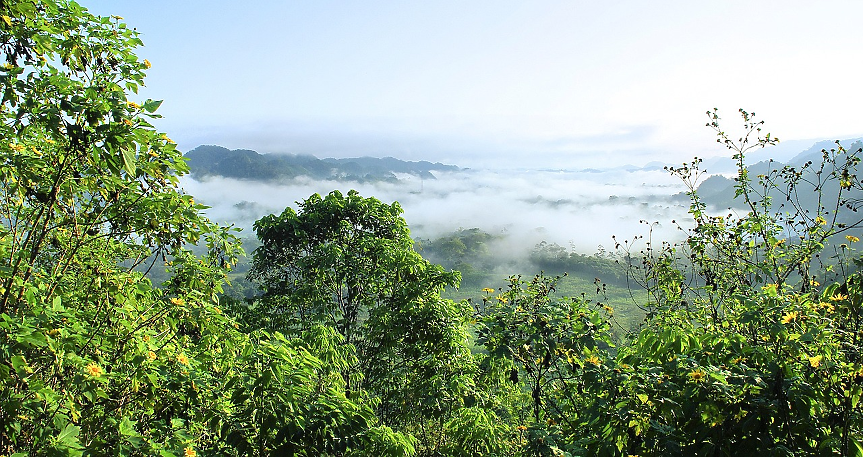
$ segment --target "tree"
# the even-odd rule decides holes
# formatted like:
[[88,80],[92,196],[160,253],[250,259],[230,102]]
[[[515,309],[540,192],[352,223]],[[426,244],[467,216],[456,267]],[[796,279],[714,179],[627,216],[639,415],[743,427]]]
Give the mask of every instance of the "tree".
[[445,286],[456,287],[460,276],[425,261],[415,250],[398,203],[385,204],[374,198],[363,198],[354,190],[345,195],[334,190],[324,198],[316,194],[299,203],[299,211],[288,208],[280,215],[265,216],[253,225],[262,245],[255,250],[249,278],[259,284],[262,294],[252,306],[270,328],[299,333],[319,323],[334,328],[357,352],[358,362],[343,373],[350,389],[366,392],[379,399],[378,413],[386,424],[402,426],[418,422],[418,418],[436,418],[440,423],[461,401],[460,394],[468,388],[465,374],[470,372],[471,358],[466,346],[466,326],[471,310],[465,305],[442,299],[439,294]]
[[[0,455],[195,455],[196,450],[219,455],[266,455],[277,449],[297,448],[311,455],[330,453],[405,455],[413,452],[411,439],[380,426],[369,405],[347,397],[341,378],[324,369],[322,359],[340,367],[348,355],[325,350],[336,338],[323,332],[299,341],[265,333],[245,335],[218,306],[217,297],[227,272],[241,250],[230,230],[211,223],[199,213],[204,207],[177,187],[178,177],[189,170],[174,143],[150,124],[161,101],[132,101],[150,64],[134,55],[141,39],[117,17],[97,18],[74,2],[63,0],[7,0],[0,5],[0,281]],[[156,286],[145,276],[146,270],[168,266],[167,281]],[[207,247],[200,257],[189,248],[196,243]]]

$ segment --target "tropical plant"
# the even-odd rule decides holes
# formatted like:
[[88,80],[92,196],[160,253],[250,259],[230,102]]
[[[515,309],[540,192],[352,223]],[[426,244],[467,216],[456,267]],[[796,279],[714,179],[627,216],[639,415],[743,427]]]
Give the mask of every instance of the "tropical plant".
[[[741,109],[745,132],[735,141],[721,128],[716,110],[707,113],[720,142],[733,151],[739,169],[735,182],[736,195],[747,212],[714,217],[696,193],[700,161],[669,170],[690,188],[692,225],[683,244],[648,242],[641,254],[627,257],[640,262],[631,264],[649,295],[648,318],[631,343],[620,348],[616,365],[623,375],[613,404],[605,409],[606,425],[601,438],[586,444],[592,453],[612,455],[618,452],[649,455],[728,455],[733,452],[779,455],[859,455],[861,434],[859,342],[862,328],[856,317],[860,276],[851,272],[847,257],[830,264],[820,254],[843,233],[849,243],[859,240],[846,232],[860,226],[860,220],[840,213],[856,210],[861,185],[856,173],[861,151],[823,150],[821,164],[808,163],[801,169],[784,166],[752,178],[744,160],[750,149],[768,146],[777,140],[762,132],[762,123]],[[801,194],[815,191],[817,206],[803,204]],[[838,247],[844,253],[850,249],[847,243]]]
[[[341,381],[326,364],[344,366],[347,355],[326,350],[335,338],[325,334],[300,340],[264,333],[248,336],[218,307],[217,298],[227,271],[241,251],[229,228],[216,226],[201,215],[203,206],[177,188],[178,177],[189,170],[174,143],[150,124],[161,101],[133,99],[150,64],[134,55],[140,36],[117,17],[95,17],[75,2],[63,0],[8,0],[0,5],[0,279],[0,455],[194,455],[198,452],[222,455],[263,455],[291,447],[316,455],[331,453],[406,455],[414,453],[411,439],[379,425],[368,403],[348,396]],[[145,273],[166,266],[165,283],[154,285]],[[200,256],[191,251],[194,243],[207,247]]]
[[[369,394],[377,403],[376,411],[385,424],[401,429],[408,428],[421,435],[421,447],[437,448],[443,424],[462,403],[462,398],[469,389],[473,362],[467,347],[467,322],[471,315],[469,306],[439,297],[444,286],[457,286],[459,276],[425,260],[416,252],[398,203],[387,205],[374,198],[363,198],[354,190],[345,195],[335,190],[325,197],[315,194],[299,204],[299,211],[288,208],[280,215],[265,216],[253,225],[262,245],[255,250],[249,277],[259,285],[263,295],[254,299],[246,311],[248,326],[259,326],[264,322],[268,327],[292,334],[300,333],[320,324],[335,329],[347,345],[354,347],[357,355],[356,363],[342,368],[347,390]],[[434,425],[423,424],[430,419]]]
[[584,389],[601,385],[608,371],[608,350],[611,346],[608,315],[612,310],[608,305],[584,300],[553,296],[557,279],[538,275],[528,282],[511,276],[509,286],[495,295],[492,289],[484,290],[487,294],[479,311],[481,321],[478,330],[478,340],[489,353],[483,364],[485,375],[496,379],[489,386],[504,393],[497,383],[512,383],[518,387],[508,408],[502,405],[501,415],[511,417],[515,423],[510,433],[522,431],[526,437],[523,448],[526,455],[553,455],[569,447],[569,443],[582,427],[582,408],[589,402]]

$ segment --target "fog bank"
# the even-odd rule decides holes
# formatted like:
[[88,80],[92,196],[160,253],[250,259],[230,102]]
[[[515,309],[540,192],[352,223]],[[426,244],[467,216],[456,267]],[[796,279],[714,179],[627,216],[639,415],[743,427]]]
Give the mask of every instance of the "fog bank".
[[429,238],[461,228],[478,228],[494,234],[505,234],[516,245],[529,249],[539,241],[554,242],[586,254],[596,252],[598,246],[613,247],[612,234],[620,240],[648,234],[648,227],[641,221],[661,223],[654,227],[654,235],[664,239],[680,237],[679,232],[670,221],[685,219],[688,203],[672,196],[685,190],[679,182],[662,170],[576,172],[560,170],[465,170],[456,172],[435,172],[436,179],[421,179],[415,176],[401,175],[398,183],[382,182],[361,184],[353,182],[319,181],[302,178],[279,184],[271,184],[222,178],[215,178],[199,181],[187,176],[180,181],[183,189],[211,208],[205,212],[213,221],[235,224],[244,229],[244,235],[252,236],[251,225],[258,218],[269,213],[278,213],[315,193],[324,195],[335,189],[345,192],[355,188],[363,197],[375,197],[386,203],[399,201],[414,238]]

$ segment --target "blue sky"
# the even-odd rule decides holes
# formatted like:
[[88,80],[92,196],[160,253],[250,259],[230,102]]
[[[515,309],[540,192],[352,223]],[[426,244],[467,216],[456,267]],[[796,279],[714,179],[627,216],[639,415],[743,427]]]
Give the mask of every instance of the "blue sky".
[[863,135],[858,109],[863,105],[859,79],[863,69],[863,43],[859,31],[863,1],[719,1],[428,1],[199,1],[81,0],[95,14],[117,14],[141,32],[145,45],[138,54],[153,62],[142,97],[164,99],[159,126],[187,150],[203,143],[270,152],[312,153],[320,157],[372,155],[441,161],[465,166],[512,165],[577,167],[643,164],[653,160],[677,163],[696,155],[707,156],[722,154],[705,125],[705,110],[718,106],[729,127],[737,125],[736,109],[755,111],[779,139],[845,138]]

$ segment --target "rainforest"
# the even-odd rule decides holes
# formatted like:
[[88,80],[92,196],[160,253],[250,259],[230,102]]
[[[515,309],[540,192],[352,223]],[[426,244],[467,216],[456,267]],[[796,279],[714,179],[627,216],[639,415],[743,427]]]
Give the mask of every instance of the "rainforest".
[[[706,111],[706,123],[733,165],[727,176],[708,179],[700,158],[661,170],[681,188],[674,198],[683,208],[673,219],[637,224],[643,232],[614,238],[593,252],[584,252],[544,233],[516,240],[482,226],[412,235],[400,203],[350,189],[311,193],[272,212],[251,202],[238,206],[254,219],[244,230],[208,217],[213,195],[197,197],[182,185],[189,176],[234,174],[236,178],[336,180],[350,187],[405,178],[432,180],[459,167],[429,162],[319,160],[313,157],[271,159],[211,146],[185,156],[172,138],[154,127],[162,101],[137,97],[150,66],[140,34],[119,16],[99,17],[70,0],[7,0],[0,3],[0,439],[0,456],[104,456],[594,456],[863,455],[863,275],[859,270],[863,183],[858,175],[862,144],[838,140],[814,151],[799,162],[749,164],[748,157],[777,143],[761,120],[745,109],[723,118],[716,109]],[[517,263],[504,254],[520,242],[524,255]],[[593,222],[587,217],[554,230],[577,229]],[[567,205],[568,201],[536,199],[528,204]]]

